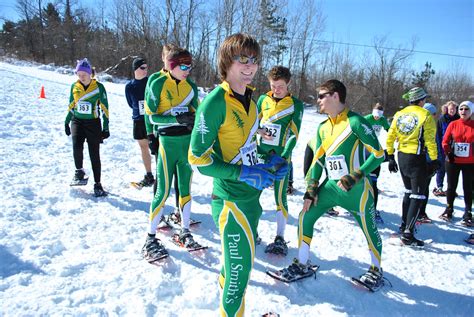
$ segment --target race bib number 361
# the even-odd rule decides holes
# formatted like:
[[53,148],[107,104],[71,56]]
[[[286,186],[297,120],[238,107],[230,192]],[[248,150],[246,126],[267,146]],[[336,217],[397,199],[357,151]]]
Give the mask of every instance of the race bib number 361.
[[330,156],[326,157],[326,167],[328,174],[328,178],[334,180],[338,180],[343,176],[349,174],[347,166],[344,155],[337,155],[333,156]]
[[240,148],[241,160],[242,158],[242,164],[248,166],[256,165],[258,163],[257,154],[257,146],[256,142],[252,142],[250,145],[246,146]]

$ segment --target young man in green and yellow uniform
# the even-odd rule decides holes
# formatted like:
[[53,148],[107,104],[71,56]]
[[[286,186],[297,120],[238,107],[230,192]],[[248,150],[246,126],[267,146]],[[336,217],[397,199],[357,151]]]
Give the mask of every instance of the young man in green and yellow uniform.
[[[329,117],[318,126],[316,144],[313,161],[307,176],[307,190],[304,196],[304,205],[299,217],[298,235],[299,249],[298,258],[287,268],[280,271],[282,276],[290,280],[299,275],[303,275],[308,272],[308,260],[315,222],[329,209],[335,206],[341,206],[352,214],[361,228],[367,241],[371,258],[371,266],[367,273],[360,276],[360,280],[367,286],[373,289],[379,288],[383,283],[381,264],[382,241],[377,229],[374,219],[373,198],[372,187],[367,174],[381,164],[384,158],[384,153],[370,124],[360,115],[351,111],[345,106],[346,92],[345,86],[339,80],[329,80],[320,87],[318,101],[322,113],[326,113]],[[320,184],[319,182],[324,168],[328,177]],[[364,161],[364,148],[372,154]]]
[[194,123],[194,114],[198,105],[198,99],[197,86],[188,78],[192,65],[192,55],[186,50],[178,48],[169,52],[168,59],[171,69],[152,81],[145,95],[145,111],[148,122],[154,126],[159,137],[159,144],[156,168],[157,189],[150,208],[149,225],[148,235],[142,251],[147,260],[153,260],[167,255],[167,251],[155,235],[165,204],[170,192],[172,175],[177,171],[178,183],[180,194],[179,200],[182,213],[182,228],[179,235],[180,242],[187,247],[192,247],[196,244],[189,230],[191,199],[190,190],[192,175],[192,170],[187,159],[192,127]]
[[[288,88],[291,78],[291,73],[288,68],[281,66],[275,66],[269,72],[267,76],[272,90],[260,97],[257,103],[257,107],[259,112],[260,126],[264,131],[260,138],[258,138],[258,151],[261,156],[266,162],[275,154],[290,162],[291,155],[298,139],[304,108],[302,102],[288,92]],[[288,250],[287,244],[284,238],[285,229],[288,217],[287,188],[289,175],[286,175],[283,179],[274,183],[274,194],[276,203],[277,233],[273,243],[269,244],[264,252],[287,255]]]
[[260,47],[254,38],[246,34],[238,34],[227,37],[221,45],[218,54],[218,67],[220,76],[223,82],[204,99],[197,111],[195,125],[193,129],[189,154],[189,162],[203,174],[214,178],[212,197],[212,216],[220,232],[222,251],[222,266],[219,278],[219,283],[222,290],[220,309],[222,316],[244,316],[244,297],[253,264],[255,253],[256,230],[262,210],[259,200],[262,189],[271,185],[275,179],[281,179],[286,175],[288,168],[285,160],[275,154],[270,164],[257,164],[257,149],[256,136],[259,125],[257,106],[251,97],[253,89],[249,86],[258,69],[258,61],[260,57]]

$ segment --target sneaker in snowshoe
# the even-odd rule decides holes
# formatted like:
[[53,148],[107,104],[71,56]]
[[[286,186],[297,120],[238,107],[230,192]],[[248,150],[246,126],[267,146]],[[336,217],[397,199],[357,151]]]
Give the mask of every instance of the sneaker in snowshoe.
[[284,282],[289,283],[311,276],[315,274],[319,267],[320,266],[314,265],[309,264],[311,263],[305,264],[307,265],[301,263],[295,258],[292,263],[289,267],[278,270],[266,270],[266,274],[276,279]]
[[178,209],[171,213],[170,214],[168,218],[168,221],[172,222],[177,225],[180,225],[181,223],[181,216],[179,210],[180,209]]
[[180,229],[182,230],[178,233],[174,235],[172,240],[178,245],[186,248],[190,251],[194,251],[207,248],[208,247],[204,247],[194,240],[194,239],[189,229]]
[[146,242],[142,248],[142,254],[145,259],[149,262],[154,262],[160,260],[169,256],[168,252],[162,244],[160,240],[155,237],[153,237],[147,236]]
[[425,245],[424,241],[420,240],[417,239],[413,234],[413,233],[406,232],[401,235],[400,239],[404,245],[410,246],[414,246],[421,247]]
[[372,292],[374,292],[380,289],[384,285],[383,270],[372,266],[368,271],[368,272],[362,275],[358,278],[352,278],[352,281],[356,283],[365,287]]
[[463,216],[463,220],[462,220],[461,224],[468,227],[472,227],[473,226],[472,219],[472,213],[470,211],[466,211]]
[[432,223],[432,220],[425,214],[420,216],[419,216],[417,220],[417,223],[421,223],[419,224],[426,223]]
[[88,182],[88,178],[85,174],[84,170],[82,169],[77,169],[75,172],[75,174],[71,183],[70,186],[83,186],[87,184]]
[[443,213],[439,218],[446,221],[451,222],[453,217],[453,209],[448,207],[447,207]]
[[94,196],[96,197],[100,197],[107,196],[107,191],[106,193],[102,187],[101,183],[95,183],[94,186]]
[[433,194],[438,197],[445,197],[446,195],[446,191],[443,191],[442,188],[434,188],[433,190]]
[[295,190],[293,186],[292,185],[288,185],[287,189],[286,193],[287,191],[287,195],[293,195],[295,192]]
[[284,239],[284,238],[280,236],[276,236],[274,242],[269,244],[266,248],[264,253],[269,253],[286,256],[288,252],[288,248],[287,243]]
[[339,215],[339,211],[338,211],[333,208],[331,208],[327,211],[328,215],[333,216],[337,216]]

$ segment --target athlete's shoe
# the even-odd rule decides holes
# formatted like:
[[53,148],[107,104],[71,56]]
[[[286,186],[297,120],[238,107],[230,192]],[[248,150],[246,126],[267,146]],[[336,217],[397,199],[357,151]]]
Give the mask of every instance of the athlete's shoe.
[[384,285],[383,272],[382,268],[380,270],[376,267],[371,267],[368,271],[368,272],[360,276],[359,279],[361,282],[374,291],[378,289]]
[[327,213],[329,214],[327,215],[333,216],[337,216],[339,215],[339,211],[335,210],[334,208],[330,208]]
[[107,196],[107,194],[104,190],[101,184],[102,183],[95,183],[94,186],[94,196],[97,197]]
[[403,244],[409,246],[416,246],[420,247],[424,246],[424,241],[420,240],[418,240],[412,233],[406,232],[408,233],[403,233],[400,238]]
[[453,216],[453,209],[449,207],[447,207],[443,213],[439,218],[446,221],[450,222],[452,220]]
[[436,186],[433,190],[433,194],[438,197],[445,197],[446,195],[446,191],[443,191],[442,188],[436,188]]
[[417,223],[432,223],[432,221],[425,213],[424,215],[420,215],[417,220]]
[[292,184],[288,184],[287,191],[286,190],[287,194],[288,195],[293,195],[295,191],[295,190]]
[[267,253],[280,254],[286,256],[288,252],[288,248],[287,243],[284,239],[284,238],[280,236],[276,236],[273,243],[270,244],[266,247],[265,252]]
[[143,247],[142,248],[142,253],[143,257],[149,261],[158,260],[160,259],[168,256],[168,252],[162,244],[160,240],[155,237],[153,237],[147,236],[146,241]]
[[181,225],[181,215],[179,211],[179,209],[178,209],[173,212],[169,214],[169,216],[168,220],[174,222],[172,223]]
[[80,181],[84,180],[85,174],[84,170],[82,169],[77,169],[76,171],[75,169],[75,174],[73,180],[74,181]]
[[148,174],[149,173],[145,174],[144,179],[139,182],[139,186],[144,187],[150,187],[154,185],[155,180],[153,174],[150,173]]
[[294,258],[293,263],[287,268],[282,269],[281,272],[281,276],[285,279],[291,281],[293,281],[299,279],[300,277],[308,275],[309,271],[309,266],[299,262],[298,259]]
[[188,248],[195,248],[196,246],[200,246],[194,239],[189,229],[184,229],[183,227],[179,233],[178,239],[180,244],[185,247]]
[[463,216],[462,224],[466,226],[471,227],[473,226],[472,217],[472,213],[470,211],[466,211]]

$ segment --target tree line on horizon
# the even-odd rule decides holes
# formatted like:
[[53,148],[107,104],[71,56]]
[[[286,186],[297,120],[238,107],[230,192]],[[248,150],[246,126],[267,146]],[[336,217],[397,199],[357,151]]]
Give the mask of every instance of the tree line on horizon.
[[157,71],[162,67],[161,54],[162,46],[166,43],[172,43],[188,49],[193,55],[194,66],[191,76],[198,86],[213,88],[219,81],[217,69],[217,49],[225,37],[236,32],[245,32],[254,35],[261,46],[262,54],[260,70],[254,81],[258,95],[269,90],[266,73],[272,66],[279,65],[289,67],[293,75],[290,88],[293,94],[308,103],[316,104],[316,88],[327,79],[336,78],[344,82],[348,89],[347,104],[354,110],[365,114],[371,111],[373,105],[378,102],[385,107],[388,116],[407,104],[401,97],[408,89],[416,85],[424,87],[432,97],[428,100],[439,107],[450,99],[459,102],[474,98],[474,84],[472,76],[461,64],[452,67],[449,71],[437,72],[429,61],[416,70],[410,64],[410,59],[414,54],[416,40],[412,40],[408,47],[391,48],[388,36],[374,37],[373,47],[362,52],[348,46],[341,46],[322,39],[326,19],[321,6],[312,0],[293,0],[290,4],[282,0],[215,0],[211,2],[202,0],[111,0],[107,7],[104,1],[96,3],[92,10],[70,0],[59,2],[46,2],[42,0],[17,0],[16,8],[21,20],[16,22],[5,20],[0,35],[0,55],[49,64],[74,66],[77,59],[87,57],[99,72],[103,71],[115,76],[132,78],[131,62],[135,56],[145,57],[152,71]]

